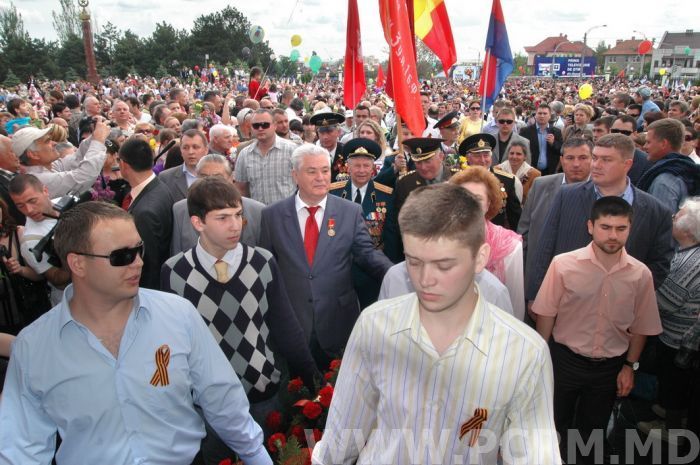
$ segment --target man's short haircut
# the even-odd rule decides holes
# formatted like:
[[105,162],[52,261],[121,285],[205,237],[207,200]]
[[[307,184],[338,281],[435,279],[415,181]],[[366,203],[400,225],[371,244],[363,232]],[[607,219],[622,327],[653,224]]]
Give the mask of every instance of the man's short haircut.
[[304,143],[295,149],[292,154],[291,159],[292,167],[294,171],[299,171],[302,161],[305,156],[316,155],[326,155],[328,158],[328,164],[330,168],[330,156],[328,151],[322,147],[314,144],[308,143]]
[[66,108],[69,106],[64,102],[58,102],[52,106],[51,109],[52,113],[55,115],[61,112]]
[[678,100],[672,100],[669,105],[669,109],[672,107],[676,106],[680,108],[681,113],[687,113],[689,108],[688,104],[686,102]]
[[64,102],[71,110],[75,109],[80,107],[80,101],[78,97],[74,94],[70,94],[65,97]]
[[605,126],[608,131],[611,129],[613,122],[616,118],[613,116],[606,116],[593,121],[593,126]]
[[139,108],[141,107],[141,104],[137,97],[133,96],[129,96],[124,100],[130,105]]
[[148,142],[142,137],[138,137],[132,136],[123,143],[119,151],[119,158],[130,166],[135,172],[144,172],[153,168],[153,152]]
[[643,120],[647,123],[647,127],[653,123],[653,122],[658,121],[665,118],[665,116],[663,112],[659,111],[648,111],[642,116]]
[[582,146],[586,146],[589,150],[589,154],[592,154],[592,152],[594,145],[591,139],[586,137],[570,137],[562,144],[561,151],[561,156],[564,156],[565,149],[573,148],[577,148]]
[[210,211],[219,210],[227,208],[236,208],[242,205],[241,195],[231,182],[222,178],[216,176],[212,176],[196,180],[188,190],[187,199],[188,214],[191,216],[197,216],[204,222],[206,216]]
[[549,105],[550,110],[557,114],[557,115],[562,113],[563,112],[565,107],[563,102],[555,100],[556,101],[552,101]]
[[671,118],[664,118],[659,120],[655,121],[648,125],[647,130],[648,131],[654,130],[654,136],[659,139],[668,141],[673,151],[678,152],[681,148],[684,141],[685,132],[685,128],[679,120]]
[[398,219],[402,236],[410,235],[426,241],[444,238],[458,241],[463,245],[471,249],[474,256],[485,240],[485,219],[479,201],[463,187],[450,183],[443,183],[418,188],[411,192],[400,211]]
[[166,105],[162,103],[159,103],[153,108],[152,113],[152,118],[155,124],[161,125],[165,122],[163,121],[161,122],[162,117],[165,112],[166,109],[167,111],[167,105]]
[[[356,116],[356,112],[359,111],[367,111],[369,114],[370,110],[369,107],[366,106],[362,104],[358,104],[360,105],[357,105],[354,111],[354,116]],[[421,94],[422,96],[422,93]]]
[[185,119],[181,124],[181,129],[182,133],[184,133],[192,129],[198,130],[197,129],[199,122],[195,119]]
[[199,137],[204,146],[208,146],[208,142],[206,137],[205,134],[197,129],[189,129],[182,134],[181,142],[182,144],[182,138],[186,137],[190,138]]
[[631,104],[627,106],[627,110],[638,110],[640,113],[642,109],[642,104],[632,103]]
[[634,143],[631,138],[622,134],[607,134],[598,139],[594,146],[616,149],[619,152],[624,160],[632,159],[634,155],[635,147]]
[[112,220],[116,219],[133,222],[133,217],[126,211],[112,203],[101,201],[89,201],[75,206],[69,210],[61,214],[60,220],[57,224],[53,238],[54,248],[62,263],[66,264],[66,258],[69,253],[93,253],[91,235],[95,225],[101,221]]
[[253,113],[253,116],[265,114],[270,116],[270,118],[274,120],[272,111],[268,109],[265,109],[261,108],[257,110],[256,109]]
[[286,111],[280,108],[274,108],[271,112],[273,116],[273,120],[274,118],[274,116],[281,115],[286,115]]
[[627,115],[620,115],[615,118],[615,121],[620,121],[625,124],[630,123],[628,124],[632,124],[633,129],[631,130],[636,131],[637,125],[637,121],[634,117]]
[[295,98],[290,102],[289,107],[296,112],[296,111],[300,111],[304,109],[304,103],[302,99],[298,98]]
[[198,175],[201,170],[205,165],[210,164],[219,164],[224,166],[229,177],[232,173],[231,165],[227,159],[223,156],[219,154],[207,154],[200,159],[197,164],[195,170],[195,174]]
[[618,100],[623,103],[625,107],[629,105],[631,101],[632,100],[630,95],[626,93],[623,92],[619,92],[615,94],[614,99]]
[[547,104],[543,102],[537,107],[537,110],[543,109],[548,111],[551,115],[552,111],[552,108]]
[[142,94],[140,97],[140,99],[143,105],[147,105],[149,101],[149,100],[154,99],[153,95],[149,94],[151,93],[145,93],[147,94]]
[[225,134],[229,135],[233,135],[235,131],[233,127],[229,126],[220,123],[212,126],[209,131],[210,138],[214,137],[218,137]]
[[13,177],[9,184],[8,189],[9,194],[14,195],[20,195],[31,186],[35,190],[40,192],[44,189],[44,185],[35,175],[29,174],[18,174]]
[[214,101],[216,96],[220,95],[219,91],[211,90],[204,93],[202,100],[205,102]]
[[181,88],[174,88],[170,90],[169,96],[169,100],[171,100],[172,101],[177,99],[179,95],[183,93],[185,91]]
[[480,183],[486,186],[489,203],[489,210],[484,212],[485,218],[489,220],[496,216],[502,207],[503,203],[501,189],[501,184],[497,177],[490,172],[486,168],[479,166],[470,166],[451,177],[449,183],[461,186],[467,182]]
[[690,234],[694,238],[695,242],[700,242],[700,196],[693,197],[688,197],[681,203],[680,208],[681,209],[685,208],[685,215],[676,218],[675,223],[675,227]]
[[594,222],[604,216],[624,216],[628,218],[630,222],[632,222],[633,214],[633,208],[628,202],[621,197],[617,196],[604,196],[594,202],[590,215],[591,222]]
[[502,115],[506,115],[507,114],[512,116],[515,117],[515,113],[513,109],[510,107],[504,107],[500,109],[499,109],[496,115],[497,119],[501,117]]

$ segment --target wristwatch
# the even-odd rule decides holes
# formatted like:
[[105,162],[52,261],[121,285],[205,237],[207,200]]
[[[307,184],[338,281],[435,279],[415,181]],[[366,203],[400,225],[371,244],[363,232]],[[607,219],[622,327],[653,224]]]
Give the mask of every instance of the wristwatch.
[[639,362],[631,362],[627,360],[625,360],[623,364],[631,368],[632,368],[633,371],[637,371],[639,367]]

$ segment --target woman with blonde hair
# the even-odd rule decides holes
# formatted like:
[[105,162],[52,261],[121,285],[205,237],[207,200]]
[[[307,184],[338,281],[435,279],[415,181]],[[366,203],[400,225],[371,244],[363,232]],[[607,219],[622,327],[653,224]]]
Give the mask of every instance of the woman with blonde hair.
[[378,162],[383,161],[385,155],[390,154],[391,152],[386,143],[386,138],[382,129],[376,122],[370,119],[371,120],[366,120],[359,124],[356,130],[356,137],[369,139],[379,144],[382,150],[382,155],[375,161]]
[[579,103],[574,108],[573,114],[574,120],[574,124],[566,127],[562,135],[564,143],[570,137],[574,136],[581,137],[585,137],[592,139],[593,135],[589,124],[594,115],[594,110],[590,105]]
[[468,110],[468,114],[460,120],[460,133],[458,137],[458,143],[461,143],[465,139],[470,136],[481,132],[483,121],[483,116],[480,99],[472,99],[467,106]]
[[524,320],[525,310],[522,238],[519,234],[492,223],[491,220],[503,206],[503,199],[500,182],[494,175],[484,168],[479,166],[471,166],[453,176],[448,182],[463,187],[474,195],[479,201],[484,211],[486,222],[486,241],[491,249],[490,256],[486,268],[498,278],[508,289],[515,316],[521,320]]
[[531,157],[529,145],[520,141],[513,141],[507,148],[507,160],[496,166],[500,169],[517,177],[521,182],[521,184],[515,183],[516,194],[521,203],[525,202],[529,190],[535,178],[540,176],[541,172],[530,165]]

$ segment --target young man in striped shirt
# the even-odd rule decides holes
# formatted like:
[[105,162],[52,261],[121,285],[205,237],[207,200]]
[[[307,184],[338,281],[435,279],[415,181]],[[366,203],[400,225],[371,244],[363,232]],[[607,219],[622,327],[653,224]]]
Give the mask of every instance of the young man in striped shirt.
[[485,241],[484,215],[477,200],[460,186],[437,184],[415,190],[403,206],[399,218],[409,274],[416,293],[380,302],[364,310],[356,324],[346,348],[323,438],[315,447],[312,460],[314,464],[356,463],[360,464],[497,463],[499,452],[504,462],[547,465],[561,463],[552,413],[552,367],[546,344],[530,327],[483,300],[473,277],[485,267],[490,251]]

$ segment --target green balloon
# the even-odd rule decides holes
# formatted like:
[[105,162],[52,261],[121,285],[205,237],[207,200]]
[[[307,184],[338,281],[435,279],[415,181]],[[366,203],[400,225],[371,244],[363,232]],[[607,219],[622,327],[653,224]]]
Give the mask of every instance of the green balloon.
[[298,50],[294,49],[293,49],[290,54],[290,60],[294,62],[298,61],[300,54]]
[[313,73],[316,74],[318,73],[321,67],[322,63],[321,57],[317,55],[313,55],[310,59],[309,62],[309,66]]
[[691,48],[689,47],[685,47],[684,51],[685,53],[685,55],[690,55],[691,51]]

